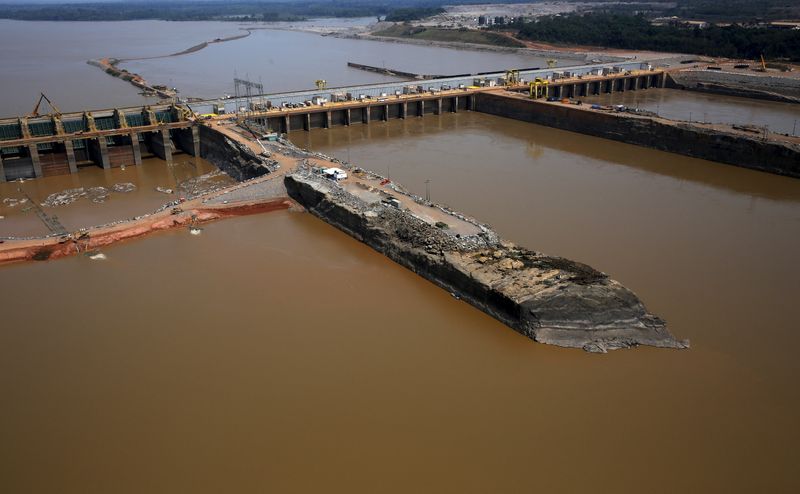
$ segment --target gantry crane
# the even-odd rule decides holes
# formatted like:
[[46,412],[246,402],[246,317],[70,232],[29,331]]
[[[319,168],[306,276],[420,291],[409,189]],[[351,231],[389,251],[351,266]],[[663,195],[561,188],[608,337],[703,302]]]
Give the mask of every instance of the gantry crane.
[[518,85],[520,81],[520,75],[519,70],[515,69],[509,69],[511,70],[506,70],[505,75],[506,85],[511,86]]
[[549,92],[549,82],[548,80],[537,77],[534,81],[529,83],[530,97],[533,99],[538,99],[542,97],[547,97]]

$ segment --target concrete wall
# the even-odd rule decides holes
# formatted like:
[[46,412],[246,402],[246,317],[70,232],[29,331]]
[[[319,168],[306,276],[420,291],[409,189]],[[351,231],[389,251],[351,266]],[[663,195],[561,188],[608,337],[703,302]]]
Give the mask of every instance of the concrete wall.
[[701,91],[736,96],[789,102],[800,103],[800,79],[742,73],[700,70],[692,70],[670,73],[667,80],[668,87]]
[[481,112],[585,134],[653,148],[675,153],[768,172],[800,178],[800,146],[774,142],[768,142],[758,138],[706,129],[689,124],[675,124],[655,119],[581,109],[577,107],[484,93],[477,97],[476,110]]

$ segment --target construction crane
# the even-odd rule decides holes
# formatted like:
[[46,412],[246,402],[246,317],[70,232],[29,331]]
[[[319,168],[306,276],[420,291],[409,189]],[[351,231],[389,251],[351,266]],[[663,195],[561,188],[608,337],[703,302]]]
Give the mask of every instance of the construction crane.
[[766,72],[767,70],[766,63],[763,54],[761,54],[760,57],[760,63],[761,61],[760,67],[756,70],[762,72]]
[[557,59],[546,59],[547,67],[551,69],[556,67],[557,63]]
[[40,115],[39,111],[42,101],[46,101],[52,109],[51,114],[57,116],[61,116],[61,113],[57,106],[42,92],[38,101],[33,110],[27,117],[39,117]]
[[317,89],[322,90],[326,88],[327,86],[327,82],[326,80],[318,79],[320,80],[316,80],[315,82]]

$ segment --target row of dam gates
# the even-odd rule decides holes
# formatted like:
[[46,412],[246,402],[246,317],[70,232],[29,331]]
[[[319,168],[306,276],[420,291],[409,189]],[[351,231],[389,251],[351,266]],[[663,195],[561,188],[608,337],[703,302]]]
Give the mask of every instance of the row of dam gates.
[[559,98],[574,98],[607,92],[638,90],[664,86],[666,74],[639,63],[610,64],[572,68],[568,71],[512,71],[420,81],[369,85],[254,96],[236,99],[210,100],[185,104],[160,105],[0,119],[0,181],[76,173],[81,167],[90,166],[108,168],[141,164],[143,158],[155,156],[170,162],[177,152],[200,157],[202,152],[200,127],[207,119],[255,122],[265,130],[284,133],[295,131],[440,114],[450,112],[477,110],[476,100],[481,93],[509,90]]

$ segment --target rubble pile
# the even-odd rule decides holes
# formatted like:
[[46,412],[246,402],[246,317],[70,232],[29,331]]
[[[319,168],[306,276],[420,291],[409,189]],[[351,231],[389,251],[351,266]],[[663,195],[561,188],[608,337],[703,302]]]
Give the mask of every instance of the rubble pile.
[[[216,170],[205,174],[182,181],[178,187],[179,194],[185,198],[190,199],[213,192],[217,191],[229,186],[233,183],[229,176],[220,170]],[[159,192],[168,193],[172,192],[165,192],[172,189],[163,189]]]

